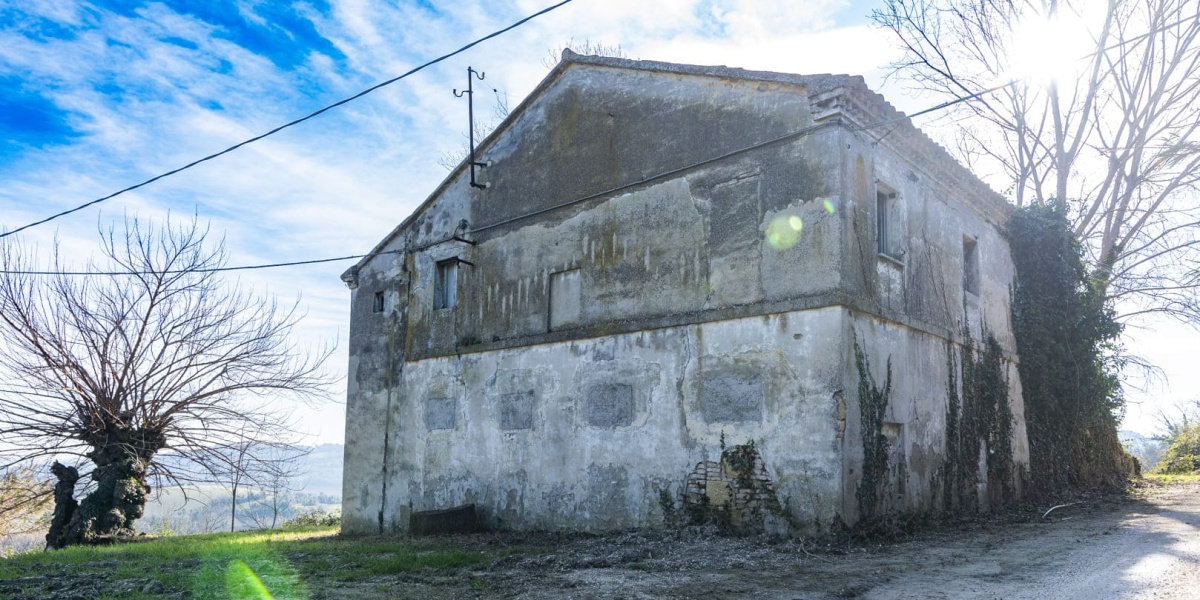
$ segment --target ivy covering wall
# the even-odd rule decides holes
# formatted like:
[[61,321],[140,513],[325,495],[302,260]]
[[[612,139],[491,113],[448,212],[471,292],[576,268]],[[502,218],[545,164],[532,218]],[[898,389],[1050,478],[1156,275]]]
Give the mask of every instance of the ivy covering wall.
[[[982,499],[978,495],[980,476],[986,476],[989,506],[1002,504],[1012,499],[1014,490],[1013,418],[1009,394],[1009,384],[1001,347],[993,335],[985,330],[983,347],[978,347],[965,331],[966,344],[961,349],[961,359],[953,344],[946,343],[948,373],[945,460],[941,475],[944,511],[949,512],[974,512],[980,508]],[[986,473],[980,473],[980,462],[986,464]],[[961,394],[958,378],[961,364]]]
[[1061,203],[1019,209],[1009,225],[1010,246],[1016,270],[1012,308],[1031,457],[1031,481],[1033,493],[1053,493],[1073,488],[1121,485],[1136,465],[1123,450],[1116,434],[1124,403],[1118,374],[1117,341],[1122,329],[1082,261],[1082,247],[1074,237]]

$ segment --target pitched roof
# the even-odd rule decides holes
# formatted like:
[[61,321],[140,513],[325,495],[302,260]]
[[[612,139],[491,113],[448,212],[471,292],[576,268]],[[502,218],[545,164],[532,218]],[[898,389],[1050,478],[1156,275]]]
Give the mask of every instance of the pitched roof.
[[[814,121],[819,122],[837,118],[847,126],[863,132],[892,147],[920,168],[940,178],[977,188],[982,193],[972,203],[987,219],[999,224],[1006,222],[1013,209],[1010,204],[959,163],[944,149],[911,123],[909,119],[879,94],[869,89],[862,77],[843,74],[823,74],[805,75],[717,66],[693,65],[578,54],[565,48],[561,60],[521,103],[487,136],[477,144],[477,153],[484,150],[516,122],[519,117],[569,70],[584,67],[620,69],[743,81],[756,81],[794,85],[807,89]],[[345,272],[343,280],[369,262],[424,212],[468,167],[465,157],[412,213],[378,243],[368,255]],[[881,130],[888,135],[874,135],[871,130]]]

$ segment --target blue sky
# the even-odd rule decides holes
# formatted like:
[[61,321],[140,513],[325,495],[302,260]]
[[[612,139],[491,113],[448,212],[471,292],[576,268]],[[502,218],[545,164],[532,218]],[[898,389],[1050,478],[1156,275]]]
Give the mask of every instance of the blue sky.
[[[104,195],[267,130],[400,73],[551,4],[552,0],[458,1],[311,0],[289,3],[266,0],[166,0],[155,2],[53,0],[0,0],[0,227],[10,229]],[[877,3],[866,0],[579,0],[453,59],[269,139],[176,176],[25,233],[22,238],[47,252],[57,236],[67,260],[82,264],[96,249],[96,227],[131,213],[146,218],[196,213],[225,238],[232,264],[255,264],[364,253],[410,212],[448,173],[439,160],[465,146],[466,109],[450,92],[460,86],[468,64],[487,73],[487,85],[505,91],[514,107],[546,73],[549,53],[571,40],[620,45],[630,57],[795,72],[840,72],[862,74],[900,108],[912,110],[927,104],[883,83],[883,68],[897,53],[885,34],[868,27],[866,16]],[[241,284],[299,302],[309,313],[298,336],[305,343],[342,340],[330,372],[344,374],[349,293],[337,277],[348,263],[242,274]],[[342,440],[342,406],[336,403],[305,415],[307,429],[321,442]]]

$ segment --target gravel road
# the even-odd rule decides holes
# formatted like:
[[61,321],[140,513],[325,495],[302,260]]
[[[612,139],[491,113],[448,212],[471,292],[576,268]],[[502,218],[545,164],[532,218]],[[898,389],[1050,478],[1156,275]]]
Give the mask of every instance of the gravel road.
[[914,599],[1136,599],[1185,600],[1200,599],[1200,484],[1177,484],[1146,489],[1129,499],[1097,499],[1055,509],[1048,518],[1012,523],[993,522],[963,529],[920,535],[906,542],[831,552],[805,546],[802,541],[689,535],[665,536],[649,532],[562,541],[549,554],[504,560],[472,575],[488,585],[470,596],[542,599],[577,598],[689,598],[722,599],[744,598],[799,599],[858,598],[877,600]]

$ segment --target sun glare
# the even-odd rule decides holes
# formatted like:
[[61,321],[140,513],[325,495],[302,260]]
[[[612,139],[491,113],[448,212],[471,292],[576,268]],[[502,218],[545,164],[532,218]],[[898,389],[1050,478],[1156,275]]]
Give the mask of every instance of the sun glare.
[[1074,81],[1087,67],[1087,55],[1095,50],[1094,43],[1084,20],[1077,15],[1061,12],[1049,18],[1033,15],[1014,26],[1008,47],[1007,69],[1003,78],[1006,81],[1019,80],[1036,85],[1044,85],[1054,82]]

